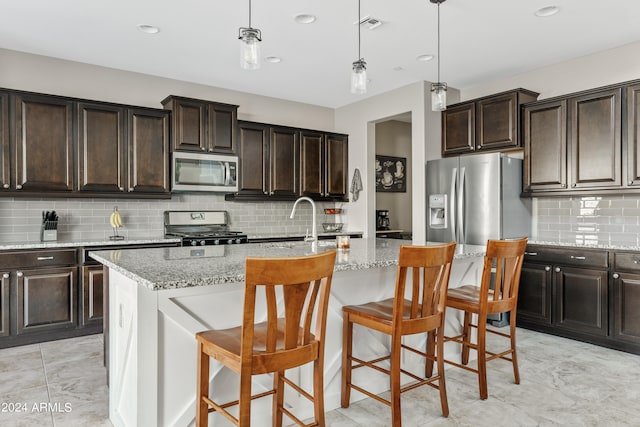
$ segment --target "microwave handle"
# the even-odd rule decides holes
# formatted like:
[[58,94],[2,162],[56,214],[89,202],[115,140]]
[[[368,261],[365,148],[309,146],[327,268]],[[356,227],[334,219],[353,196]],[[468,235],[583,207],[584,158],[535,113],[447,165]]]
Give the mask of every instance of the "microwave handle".
[[227,186],[231,185],[232,184],[231,179],[231,171],[230,162],[226,161],[224,162],[225,170],[225,180],[224,185]]

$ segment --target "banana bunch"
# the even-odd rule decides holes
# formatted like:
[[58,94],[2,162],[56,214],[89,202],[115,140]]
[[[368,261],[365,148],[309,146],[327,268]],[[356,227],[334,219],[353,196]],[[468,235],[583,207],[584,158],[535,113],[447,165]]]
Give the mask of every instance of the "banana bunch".
[[110,223],[111,227],[116,228],[120,228],[124,226],[121,216],[119,212],[116,207],[110,216]]

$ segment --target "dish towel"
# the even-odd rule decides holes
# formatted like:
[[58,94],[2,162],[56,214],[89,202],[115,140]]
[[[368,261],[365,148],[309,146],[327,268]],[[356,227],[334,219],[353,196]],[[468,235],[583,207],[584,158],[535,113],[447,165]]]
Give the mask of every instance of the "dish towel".
[[359,192],[363,190],[363,187],[359,169],[356,168],[354,172],[354,173],[351,184],[350,191],[353,195],[353,201],[357,201],[359,197]]

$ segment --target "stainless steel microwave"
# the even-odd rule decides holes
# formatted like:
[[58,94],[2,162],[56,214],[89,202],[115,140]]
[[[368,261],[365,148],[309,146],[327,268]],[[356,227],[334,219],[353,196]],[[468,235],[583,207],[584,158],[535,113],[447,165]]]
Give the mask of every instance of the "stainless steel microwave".
[[230,193],[238,191],[237,175],[238,163],[238,157],[234,156],[199,153],[173,152],[172,159],[172,183],[171,190],[177,192],[190,192],[194,191],[207,192],[219,192]]

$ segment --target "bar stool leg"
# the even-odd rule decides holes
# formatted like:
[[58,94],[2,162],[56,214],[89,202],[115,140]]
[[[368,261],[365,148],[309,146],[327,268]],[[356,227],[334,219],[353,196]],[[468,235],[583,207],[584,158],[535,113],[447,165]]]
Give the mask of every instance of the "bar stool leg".
[[342,370],[341,407],[345,408],[349,407],[350,401],[351,381],[352,361],[351,363],[352,351],[352,346],[353,324],[349,318],[349,314],[345,312],[343,320],[343,335]]
[[240,387],[239,410],[238,418],[240,427],[249,427],[251,419],[251,366],[246,367],[242,366],[240,374]]
[[478,347],[477,352],[478,376],[479,382],[480,398],[485,401],[488,397],[487,381],[486,370],[486,316],[479,316],[478,321],[478,334],[477,343]]
[[391,342],[390,367],[390,385],[391,397],[390,395],[392,418],[392,423],[393,427],[399,427],[402,425],[401,418],[400,386],[401,344],[401,335],[392,336]]
[[449,413],[448,403],[446,391],[445,377],[444,358],[444,327],[442,327],[437,329],[437,356],[438,376],[439,374],[438,386],[440,394],[442,413],[444,417],[448,417]]
[[516,349],[516,326],[515,321],[516,311],[515,309],[510,312],[510,338],[512,355],[512,360],[514,375],[515,384],[520,384],[520,380]]
[[282,378],[284,375],[284,371],[279,372],[274,372],[273,377],[273,387],[275,391],[273,398],[272,410],[273,424],[274,427],[282,427],[283,419],[283,414],[280,408],[282,408],[284,403],[284,382]]
[[198,342],[197,349],[198,354],[197,369],[197,377],[196,416],[196,427],[208,427],[208,404],[202,399],[203,395],[208,397],[209,391],[209,361],[210,359],[208,355],[202,351],[203,349],[202,343]]
[[[463,335],[462,340],[466,343],[471,342],[471,323],[472,313],[464,311],[463,331]],[[470,347],[464,343],[462,346],[462,364],[467,366],[469,359],[469,355]]]
[[[428,332],[426,343],[426,352],[429,357],[434,357],[435,353],[436,340],[435,337],[435,331]],[[433,360],[427,357],[425,361],[425,377],[430,378],[433,374]],[[438,350],[439,358],[442,353]],[[442,338],[438,338],[439,341]]]
[[314,362],[314,406],[315,420],[318,426],[325,426],[325,421],[323,407],[324,409],[324,388],[323,377],[324,365],[322,359],[316,359]]

